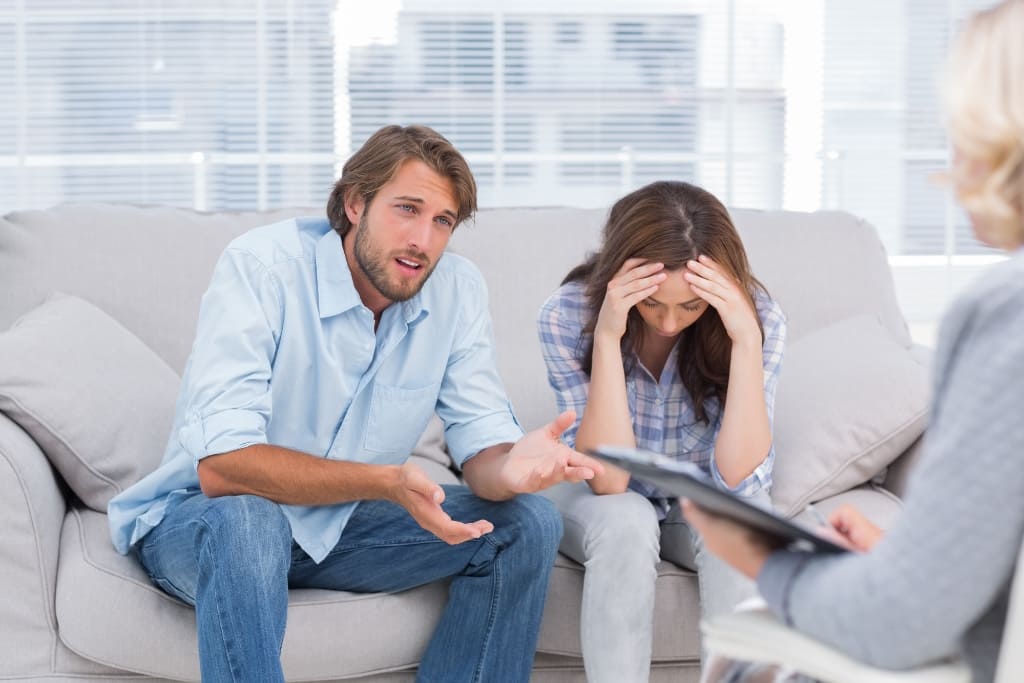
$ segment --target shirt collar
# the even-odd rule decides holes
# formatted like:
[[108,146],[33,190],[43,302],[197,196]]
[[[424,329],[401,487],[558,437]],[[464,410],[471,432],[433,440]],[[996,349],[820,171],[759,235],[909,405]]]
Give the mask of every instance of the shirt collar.
[[[352,274],[346,259],[342,241],[338,233],[332,229],[321,237],[317,244],[315,255],[317,279],[319,315],[321,319],[331,317],[363,305],[352,279]],[[423,290],[412,298],[399,304],[402,317],[408,326],[414,324],[425,318],[428,312],[423,303]]]
[[352,280],[352,275],[347,263],[340,236],[333,228],[323,235],[317,243],[315,255],[319,314],[321,319],[336,315],[362,305],[360,298]]

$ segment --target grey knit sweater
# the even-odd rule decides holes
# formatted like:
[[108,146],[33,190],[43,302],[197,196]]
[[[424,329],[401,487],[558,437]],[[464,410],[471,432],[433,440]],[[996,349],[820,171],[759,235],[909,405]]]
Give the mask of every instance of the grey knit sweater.
[[922,458],[910,484],[902,517],[870,553],[830,556],[778,551],[770,557],[758,579],[759,589],[775,613],[795,627],[867,663],[888,669],[906,669],[949,654],[963,654],[977,682],[992,681],[1007,610],[1008,594],[1024,532],[1024,248],[994,268],[953,304],[943,323],[936,353],[934,397]]

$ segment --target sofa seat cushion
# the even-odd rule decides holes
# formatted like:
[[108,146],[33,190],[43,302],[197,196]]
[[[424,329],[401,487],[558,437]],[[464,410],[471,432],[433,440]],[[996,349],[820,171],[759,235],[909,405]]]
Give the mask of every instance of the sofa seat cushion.
[[[699,627],[700,614],[698,581],[695,573],[662,560],[658,565],[657,572],[652,657],[653,663],[698,663],[700,654]],[[581,658],[580,631],[580,616],[584,570],[583,566],[559,553],[556,559],[550,582],[548,596],[537,651],[543,653]]]
[[[123,670],[183,681],[200,681],[194,608],[169,596],[153,585],[134,556],[120,556],[111,545],[106,515],[85,509],[72,509],[67,515],[62,529],[56,595],[56,611],[60,638],[69,648],[84,657]],[[319,681],[413,667],[423,652],[448,596],[445,584],[434,584],[397,594],[363,594],[311,589],[291,590],[282,660],[288,681]]]
[[[87,509],[70,509],[62,529],[56,593],[56,609],[60,639],[74,652],[93,661],[122,670],[181,681],[200,681],[194,609],[155,588],[134,556],[120,556],[111,546],[106,515]],[[282,657],[286,677],[291,681],[320,681],[414,667],[425,648],[447,600],[447,587],[441,582],[397,594],[365,594],[296,588],[290,592],[288,623]],[[658,569],[654,649],[655,662],[697,662],[699,655],[699,595],[696,574],[662,561]],[[580,658],[579,625],[583,567],[559,554],[552,577],[537,651]]]
[[[823,499],[814,504],[817,513],[827,518],[832,512],[845,505],[850,505],[865,515],[867,519],[883,530],[889,530],[899,518],[903,508],[902,501],[894,494],[879,485],[868,483]],[[793,520],[813,527],[818,523],[814,515],[805,509],[795,516]]]
[[160,463],[172,421],[179,379],[175,372],[139,339],[102,310],[81,298],[57,293],[18,320],[11,329],[0,334],[0,409],[31,435],[75,494],[91,509],[105,511],[109,499],[151,471]]

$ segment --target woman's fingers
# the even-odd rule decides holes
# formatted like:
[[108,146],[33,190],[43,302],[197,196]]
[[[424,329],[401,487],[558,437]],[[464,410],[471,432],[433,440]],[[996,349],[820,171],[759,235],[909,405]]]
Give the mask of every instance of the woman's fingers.
[[663,279],[652,284],[636,290],[622,297],[622,302],[627,308],[631,308],[656,293]]
[[617,293],[622,297],[628,297],[641,291],[656,290],[668,275],[660,271],[662,264],[655,264],[658,268],[652,269],[645,265],[627,272],[623,277],[614,279],[608,283],[608,293]]
[[725,302],[736,298],[739,293],[739,284],[726,274],[722,272],[715,262],[708,257],[701,255],[698,260],[692,260],[687,263],[687,271],[683,276],[697,294],[701,296],[711,303]]
[[618,280],[631,271],[638,268],[647,268],[651,273],[663,268],[663,264],[656,262],[649,262],[642,258],[633,257],[626,260],[613,277]]
[[611,282],[625,283],[638,278],[643,278],[663,270],[664,266],[661,262],[649,262],[636,258],[626,259],[623,265],[617,272]]

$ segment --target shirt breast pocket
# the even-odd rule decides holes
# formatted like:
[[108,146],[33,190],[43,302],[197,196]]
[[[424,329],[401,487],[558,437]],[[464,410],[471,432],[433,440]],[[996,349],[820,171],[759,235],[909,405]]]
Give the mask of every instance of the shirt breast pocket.
[[436,384],[413,389],[379,384],[374,385],[364,441],[365,450],[375,454],[391,456],[388,462],[402,462],[409,455],[425,429],[434,412],[441,384]]

